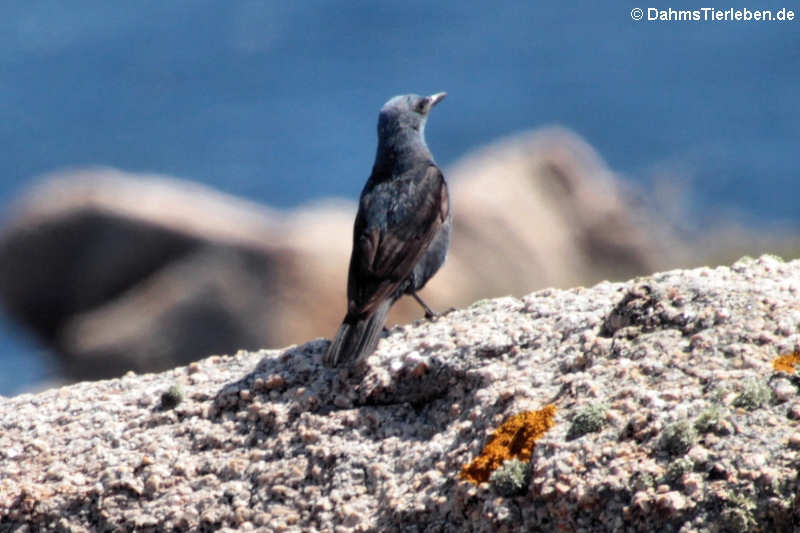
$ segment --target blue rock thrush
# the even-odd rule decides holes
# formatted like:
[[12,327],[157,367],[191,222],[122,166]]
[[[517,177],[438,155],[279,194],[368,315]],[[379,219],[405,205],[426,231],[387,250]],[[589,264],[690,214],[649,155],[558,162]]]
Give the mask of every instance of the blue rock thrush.
[[428,318],[436,316],[417,294],[444,263],[449,244],[452,220],[447,183],[425,142],[424,129],[429,111],[446,96],[446,92],[429,96],[405,95],[393,97],[381,109],[378,122],[378,147],[372,172],[361,194],[358,212],[354,223],[353,246],[348,275],[348,308],[344,320],[324,357],[324,363],[330,367],[354,364],[373,352],[380,337],[389,309],[403,295],[411,295],[423,307]]

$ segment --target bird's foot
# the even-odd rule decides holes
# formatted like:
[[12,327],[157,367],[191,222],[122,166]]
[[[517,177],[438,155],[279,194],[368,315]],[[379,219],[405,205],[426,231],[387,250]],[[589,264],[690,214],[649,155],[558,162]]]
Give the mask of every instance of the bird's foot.
[[411,295],[418,303],[423,309],[425,313],[425,318],[429,320],[434,320],[439,317],[439,314],[435,312],[420,298],[416,292],[412,292]]
[[434,311],[414,292],[412,292],[411,295],[420,305],[425,311],[425,315],[424,315],[427,320],[434,321],[456,310],[452,307],[442,313],[438,313]]
[[434,321],[451,313],[457,310],[455,307],[451,307],[444,311],[439,313],[431,311],[430,312],[426,311],[425,318],[429,320]]

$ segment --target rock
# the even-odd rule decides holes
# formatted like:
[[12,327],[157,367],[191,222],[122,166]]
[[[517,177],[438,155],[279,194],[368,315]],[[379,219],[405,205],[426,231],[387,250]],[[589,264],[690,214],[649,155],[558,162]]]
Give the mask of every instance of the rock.
[[[345,289],[355,203],[330,201],[280,213],[197,186],[161,177],[126,174],[112,169],[94,169],[52,176],[14,205],[0,236],[0,302],[8,313],[62,357],[64,372],[72,379],[93,379],[120,375],[129,369],[141,372],[166,369],[213,354],[300,342],[304,339],[333,335],[345,311]],[[540,286],[566,287],[641,274],[678,263],[682,255],[667,234],[635,208],[614,174],[585,142],[563,129],[546,129],[500,141],[469,156],[448,170],[457,217],[449,261],[424,291],[426,300],[438,310],[468,304],[480,298],[526,293]],[[388,319],[390,324],[422,317],[415,302],[402,300]]]
[[[321,239],[322,221],[342,227],[353,222],[349,207],[327,204],[294,213],[292,222],[310,227],[310,234],[301,239],[282,214],[191,184],[154,176],[130,176],[107,168],[51,177],[18,203],[0,236],[0,300],[10,316],[26,326],[63,358],[63,371],[72,379],[95,379],[123,374],[128,368],[140,372],[168,369],[214,353],[232,352],[240,348],[256,349],[285,338],[286,323],[302,324],[294,332],[318,331],[339,319],[339,295],[328,289],[314,292],[309,278],[298,274],[310,260],[305,250],[315,248],[320,255],[328,253],[345,261],[347,237]],[[318,262],[316,283],[333,288],[332,276],[344,284],[335,259],[328,265]],[[307,320],[297,319],[307,313]]]
[[468,155],[446,171],[452,182],[455,219],[452,257],[448,259],[449,276],[468,276],[469,294],[464,303],[480,298],[524,294],[536,288],[587,285],[607,279],[617,280],[651,272],[668,264],[675,265],[686,259],[686,249],[663,227],[658,226],[659,220],[636,208],[637,200],[591,147],[571,132],[557,127],[522,134],[499,141]]
[[[768,383],[777,373],[771,362],[800,341],[797,295],[800,290],[800,260],[788,263],[767,256],[726,267],[670,271],[623,283],[604,282],[591,288],[539,291],[520,298],[488,299],[440,318],[393,328],[361,369],[333,371],[320,365],[328,341],[318,340],[285,349],[216,356],[165,372],[76,385],[0,400],[0,530],[257,529],[315,531],[648,531],[795,531],[800,519],[800,462],[796,423],[787,414],[786,403],[773,398],[750,409],[734,406],[735,398],[754,383]],[[555,424],[532,445],[529,480],[502,497],[490,483],[473,484],[459,473],[480,454],[494,430],[519,413],[541,409],[555,407]],[[604,405],[606,422],[595,431],[570,435],[571,420],[592,405]],[[666,428],[693,427],[707,410],[690,447],[663,447]],[[624,327],[610,333],[607,319],[643,294],[648,295]],[[411,353],[428,361],[425,373],[413,373],[402,361]],[[180,386],[182,401],[166,409],[162,394]],[[580,366],[561,364],[584,350],[593,353]],[[718,435],[711,426],[724,420],[734,430]],[[787,335],[775,332],[793,316]]]

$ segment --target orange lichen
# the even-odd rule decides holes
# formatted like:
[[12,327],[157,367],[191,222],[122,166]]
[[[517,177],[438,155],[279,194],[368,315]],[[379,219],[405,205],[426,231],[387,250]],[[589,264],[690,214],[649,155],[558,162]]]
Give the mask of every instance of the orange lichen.
[[555,423],[554,419],[556,410],[554,405],[548,405],[537,411],[526,411],[513,416],[494,431],[480,455],[471,463],[463,467],[461,473],[461,478],[477,484],[488,481],[492,472],[498,468],[508,459],[514,458],[523,461],[529,461],[536,441],[550,429]]
[[795,373],[795,365],[800,364],[800,352],[793,352],[795,353],[785,354],[778,357],[772,361],[773,367],[776,371],[782,371],[791,374]]

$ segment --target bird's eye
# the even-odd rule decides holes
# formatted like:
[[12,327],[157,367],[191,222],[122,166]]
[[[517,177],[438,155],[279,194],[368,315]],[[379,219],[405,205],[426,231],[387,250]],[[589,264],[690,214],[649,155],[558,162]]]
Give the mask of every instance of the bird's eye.
[[426,106],[427,100],[428,99],[421,99],[419,100],[418,100],[415,106],[415,111],[421,114],[424,114]]

